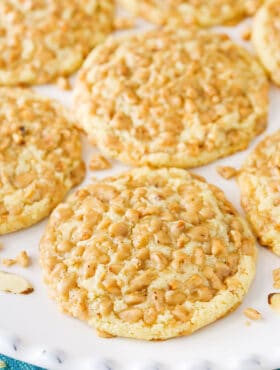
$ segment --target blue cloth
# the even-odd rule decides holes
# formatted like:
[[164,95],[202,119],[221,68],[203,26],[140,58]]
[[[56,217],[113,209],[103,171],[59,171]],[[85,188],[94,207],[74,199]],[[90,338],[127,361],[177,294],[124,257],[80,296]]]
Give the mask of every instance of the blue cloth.
[[[44,369],[39,367],[28,364],[11,358],[0,354],[0,366],[0,370],[44,370]],[[2,364],[3,367],[1,367]]]

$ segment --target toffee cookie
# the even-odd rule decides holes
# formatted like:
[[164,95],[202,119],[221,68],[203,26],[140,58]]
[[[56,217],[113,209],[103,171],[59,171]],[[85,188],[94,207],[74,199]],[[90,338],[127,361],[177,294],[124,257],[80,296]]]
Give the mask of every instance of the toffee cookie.
[[55,209],[52,215],[40,245],[40,261],[50,294],[64,312],[86,321],[104,335],[119,336],[154,340],[165,339],[189,334],[229,313],[239,305],[249,288],[255,273],[256,247],[249,227],[225,198],[223,192],[214,186],[206,183],[204,179],[180,169],[157,169],[141,168],[97,182],[77,191]]
[[280,256],[280,130],[272,135],[267,137],[261,142],[258,145],[249,156],[242,167],[238,178],[238,182],[241,190],[241,203],[254,230],[261,244],[269,248],[276,254]]
[[253,28],[252,39],[259,57],[262,63],[266,69],[269,73],[271,78],[276,84],[280,86],[280,56],[279,52],[280,48],[280,0],[269,0],[271,1],[266,1],[262,8],[258,12],[255,18]]
[[111,32],[113,25],[114,6],[112,0],[30,0],[26,1],[14,0],[0,0],[0,7],[0,85],[40,84],[52,81],[57,77],[69,75],[78,69],[89,52]]
[[165,0],[118,0],[123,7],[134,14],[142,17],[154,23],[162,25],[167,24],[196,24],[200,26],[211,26],[230,23],[235,23],[240,21],[244,18],[253,15],[261,4],[262,4],[263,0],[179,0],[175,1]]
[[262,68],[258,63],[246,50],[232,42],[227,36],[204,31],[184,30],[173,31],[165,29],[152,31],[143,34],[131,35],[118,38],[112,38],[95,49],[88,58],[80,71],[74,91],[75,110],[81,127],[84,129],[92,143],[96,144],[104,154],[132,165],[149,165],[157,167],[179,167],[186,168],[202,165],[246,148],[252,139],[263,131],[267,123],[268,99],[268,81]]
[[53,208],[60,202],[71,188],[82,181],[84,174],[84,164],[82,158],[80,137],[78,132],[64,108],[57,103],[38,95],[27,89],[7,88],[0,88],[0,230],[0,235],[24,228],[36,223],[48,215]]

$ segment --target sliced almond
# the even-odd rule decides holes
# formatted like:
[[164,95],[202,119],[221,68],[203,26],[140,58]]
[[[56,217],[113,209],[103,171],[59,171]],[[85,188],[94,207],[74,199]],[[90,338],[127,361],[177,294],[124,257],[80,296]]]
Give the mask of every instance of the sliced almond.
[[260,320],[262,317],[261,313],[256,310],[253,308],[246,308],[244,311],[244,315],[250,319],[253,320]]
[[280,293],[272,293],[268,295],[268,302],[272,309],[277,312],[280,313]]
[[28,294],[32,292],[34,290],[30,283],[24,278],[21,276],[14,274],[8,273],[1,271],[0,272],[0,291],[9,292],[15,294]]

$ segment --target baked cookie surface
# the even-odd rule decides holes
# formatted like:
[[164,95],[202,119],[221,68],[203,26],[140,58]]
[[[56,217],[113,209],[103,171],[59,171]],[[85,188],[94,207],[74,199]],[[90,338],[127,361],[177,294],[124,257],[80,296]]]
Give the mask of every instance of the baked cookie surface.
[[66,111],[57,103],[42,97],[27,89],[7,88],[0,88],[0,230],[0,235],[24,228],[36,223],[48,215],[53,208],[60,202],[71,188],[81,182],[84,176],[84,164],[82,158],[80,137],[78,132]]
[[90,185],[75,192],[65,203],[58,206],[52,215],[40,245],[40,261],[50,294],[64,312],[86,321],[104,335],[120,336],[152,340],[159,340],[188,334],[222,317],[233,310],[240,304],[250,285],[255,273],[256,247],[249,227],[225,198],[223,192],[214,186],[206,183],[204,179],[180,169],[157,169],[140,168]]
[[253,15],[261,4],[262,4],[263,0],[180,0],[176,1],[164,0],[118,0],[123,7],[134,14],[142,17],[154,23],[162,25],[167,24],[178,23],[191,24],[193,23],[202,26],[210,26],[231,23],[235,23],[246,17]]
[[249,156],[245,162],[241,170],[238,178],[238,182],[241,190],[241,203],[246,212],[248,218],[261,244],[271,249],[276,254],[280,256],[280,131],[277,132],[261,141]]
[[112,30],[114,7],[112,0],[30,0],[26,1],[14,0],[0,0],[0,85],[39,84],[49,82],[58,76],[69,75],[78,69],[87,55],[96,44],[101,43]]
[[151,165],[157,167],[181,167],[186,168],[202,165],[246,148],[252,139],[266,128],[268,104],[268,82],[262,67],[246,50],[236,45],[225,35],[214,34],[205,31],[183,30],[173,31],[165,29],[117,38],[112,38],[94,50],[88,58],[79,73],[74,92],[75,109],[80,125],[85,131],[92,142],[96,144],[104,154],[133,165]]
[[265,2],[263,6],[258,12],[255,18],[253,27],[252,38],[255,47],[259,57],[263,65],[269,73],[271,78],[276,84],[280,86],[280,57],[279,53],[280,47],[280,0],[270,0]]

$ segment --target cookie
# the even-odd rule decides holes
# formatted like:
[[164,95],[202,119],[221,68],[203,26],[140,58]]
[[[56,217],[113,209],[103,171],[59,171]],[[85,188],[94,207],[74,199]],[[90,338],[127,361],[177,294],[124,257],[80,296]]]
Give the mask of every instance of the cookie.
[[182,30],[175,31],[164,29],[141,34],[112,38],[93,51],[80,71],[74,91],[75,110],[81,127],[85,130],[89,138],[105,155],[133,165],[149,165],[157,167],[178,167],[187,168],[202,165],[246,148],[252,139],[265,129],[267,121],[268,99],[268,83],[264,71],[258,63],[246,50],[235,44],[225,35],[215,34],[204,31]]
[[212,185],[207,184],[204,179],[180,169],[157,169],[139,168],[126,173],[97,182],[75,192],[65,203],[58,206],[52,215],[40,245],[40,259],[45,281],[48,286],[50,295],[58,304],[63,311],[75,317],[86,321],[104,336],[118,336],[154,340],[161,340],[189,334],[229,313],[240,304],[250,285],[255,273],[256,248],[254,239],[248,226],[226,199],[222,191]]
[[252,39],[258,55],[263,65],[269,73],[270,77],[276,84],[280,86],[280,57],[279,53],[280,47],[280,0],[269,0],[271,1],[266,1],[262,8],[258,12],[255,18],[253,26]]
[[85,170],[82,158],[80,136],[68,114],[62,106],[27,89],[9,88],[0,88],[0,235],[27,227],[38,222],[50,213],[64,197],[69,190],[83,179]]
[[0,16],[1,20],[0,31],[0,85],[39,84],[50,82],[59,76],[68,76],[78,69],[87,55],[95,45],[103,41],[112,30],[114,7],[112,0],[34,0],[23,1],[17,0],[0,0]]
[[276,254],[280,256],[280,164],[280,131],[277,132],[261,141],[249,156],[243,166],[238,177],[238,181],[241,191],[241,202],[254,231],[259,240],[260,244],[269,248]]
[[240,22],[243,18],[253,15],[261,4],[262,4],[263,0],[194,0],[182,0],[176,1],[164,0],[160,1],[156,0],[119,0],[119,3],[126,9],[135,15],[140,16],[153,23],[161,25],[170,24],[194,24],[205,27],[224,24]]

